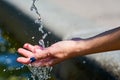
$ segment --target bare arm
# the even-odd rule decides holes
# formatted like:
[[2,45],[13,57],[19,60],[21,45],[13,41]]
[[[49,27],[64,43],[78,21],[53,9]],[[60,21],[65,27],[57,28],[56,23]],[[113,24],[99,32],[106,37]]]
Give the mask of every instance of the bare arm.
[[[24,56],[26,57],[20,57],[16,60],[19,62],[25,64],[29,64],[30,62],[30,57],[34,57],[38,60],[34,63],[42,63],[38,65],[43,66],[49,65],[48,66],[54,65],[67,59],[72,58],[78,56],[82,56],[84,55],[96,53],[103,52],[116,50],[120,50],[120,27],[117,27],[117,28],[104,32],[98,35],[87,39],[83,39],[75,41],[76,40],[61,41],[54,44],[47,48],[43,49],[38,46],[34,46],[30,44],[26,44],[23,46],[24,48],[20,48],[19,47],[18,52]],[[27,49],[24,49],[25,47]]]
[[117,27],[117,28],[110,30],[109,30],[98,35],[93,37],[86,40],[86,46],[88,46],[88,50],[87,51],[89,52],[85,52],[89,54],[90,53],[95,53],[109,51],[116,50],[120,50],[120,27]]

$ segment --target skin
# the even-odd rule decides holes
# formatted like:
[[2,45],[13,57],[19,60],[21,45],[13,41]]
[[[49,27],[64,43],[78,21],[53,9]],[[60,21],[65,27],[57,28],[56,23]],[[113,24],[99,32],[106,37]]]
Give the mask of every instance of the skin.
[[24,56],[25,57],[19,57],[18,56],[17,61],[23,64],[28,64],[30,63],[30,59],[31,57],[35,57],[37,60],[36,62],[32,63],[32,65],[37,66],[52,66],[61,62],[68,59],[79,56],[83,56],[84,55],[98,53],[103,52],[116,50],[120,50],[120,27],[119,27],[112,29],[97,35],[96,36],[85,39],[81,39],[76,41],[74,40],[72,40],[60,41],[54,44],[49,47],[45,48],[43,48],[37,45],[32,45],[28,43],[25,43],[23,47],[24,48],[19,48],[18,51],[20,54]]

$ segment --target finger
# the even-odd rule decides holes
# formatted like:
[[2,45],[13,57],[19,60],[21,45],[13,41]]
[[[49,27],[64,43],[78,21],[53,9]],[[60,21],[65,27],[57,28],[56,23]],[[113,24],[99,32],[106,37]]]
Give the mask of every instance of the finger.
[[23,57],[19,57],[18,59],[17,57],[17,62],[19,62],[23,64],[29,64],[30,63],[30,59],[28,58]]
[[33,53],[25,49],[21,48],[19,48],[18,51],[20,54],[26,57],[33,57],[34,56]]
[[34,65],[32,66],[40,67],[42,65],[41,60],[38,60],[36,61],[30,64]]
[[37,49],[43,50],[44,48],[41,46],[35,45],[34,48]]
[[26,43],[23,47],[33,52],[34,53],[35,53],[39,51],[43,50],[43,47],[36,45],[34,46],[28,43]]
[[33,52],[34,52],[34,46],[28,43],[26,43],[26,45],[25,43],[23,47]]
[[53,58],[48,57],[50,58],[41,59],[36,61],[32,63],[30,63],[34,66],[39,67],[43,65],[45,63],[51,60]]

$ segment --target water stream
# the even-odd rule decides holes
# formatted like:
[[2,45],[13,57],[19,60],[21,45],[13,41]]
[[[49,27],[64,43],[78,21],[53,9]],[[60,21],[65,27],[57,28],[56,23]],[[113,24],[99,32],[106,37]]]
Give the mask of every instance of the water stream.
[[[32,76],[33,80],[35,80],[37,76],[38,80],[46,80],[50,78],[50,73],[52,69],[52,67],[39,67],[33,66],[30,64],[28,65],[27,65],[30,70],[33,74]],[[48,33],[45,33],[44,29],[43,31],[43,26],[41,17],[39,12],[38,11],[37,7],[35,6],[35,2],[38,0],[31,0],[33,1],[32,5],[30,9],[31,11],[35,11],[35,14],[39,15],[38,16],[38,17],[35,21],[35,23],[40,25],[39,29],[38,30],[43,34],[42,39],[39,40],[39,45],[43,47],[44,49],[45,47],[44,40],[48,35]]]

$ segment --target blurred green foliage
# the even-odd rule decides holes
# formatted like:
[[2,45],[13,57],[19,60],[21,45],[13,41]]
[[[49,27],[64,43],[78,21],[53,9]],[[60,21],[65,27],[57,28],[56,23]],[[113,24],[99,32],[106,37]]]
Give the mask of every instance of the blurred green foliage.
[[[3,38],[5,42],[4,43],[0,43],[0,55],[6,53],[4,52],[11,53],[15,54],[18,48],[22,46],[22,44],[14,38],[14,37],[10,32],[6,31],[6,28],[5,30],[4,25],[0,24],[0,31],[1,29],[0,37],[2,37]],[[19,69],[8,70],[6,65],[0,64],[0,80],[28,80],[28,76],[24,76],[25,73],[28,73],[30,76],[31,73],[27,67],[25,65],[23,68]],[[54,80],[56,79],[52,76],[49,80]],[[33,80],[32,77],[31,79],[29,75],[29,80]]]
[[[1,37],[3,37],[5,39],[6,43],[2,44],[3,46],[4,44],[5,51],[7,51],[11,53],[12,53],[16,52],[17,49],[22,46],[20,42],[15,39],[13,35],[9,32],[5,30],[3,25],[0,25],[1,33]],[[3,51],[1,50],[0,50],[1,53]],[[0,44],[0,46],[1,48],[2,46]]]
[[[5,52],[8,53],[14,53],[12,54],[16,53],[17,49],[21,46],[20,42],[19,42],[16,40],[15,40],[14,36],[7,31],[5,31],[4,27],[1,23],[0,25],[0,40],[1,38],[0,47],[0,55],[4,54]],[[27,77],[23,76],[20,76],[25,73],[30,73],[30,72],[27,67],[21,68],[23,69],[20,69],[16,70],[18,69],[8,70],[8,66],[6,65],[0,64],[0,80],[27,80]]]

